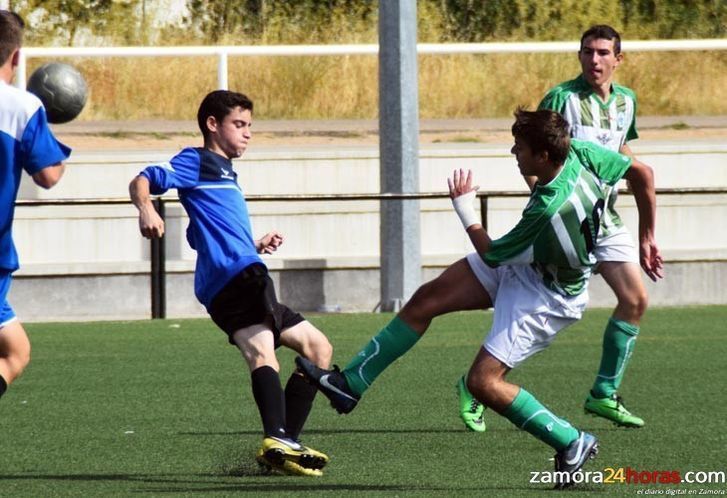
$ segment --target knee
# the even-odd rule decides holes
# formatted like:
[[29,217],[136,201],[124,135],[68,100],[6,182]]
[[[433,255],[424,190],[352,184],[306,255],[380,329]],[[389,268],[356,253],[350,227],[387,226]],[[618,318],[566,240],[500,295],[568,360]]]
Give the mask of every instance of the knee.
[[243,349],[241,353],[251,372],[261,367],[268,366],[279,372],[279,364],[275,355],[274,351],[264,351],[252,349]]
[[4,379],[9,383],[21,375],[29,363],[31,356],[31,350],[29,342],[27,342],[21,346],[23,347],[15,347],[10,351],[3,355],[7,366],[8,374],[9,378]]
[[269,366],[279,372],[279,365],[272,342],[260,341],[236,340],[235,342],[243,358],[247,364],[251,372],[264,366]]
[[633,289],[633,290],[618,296],[618,306],[622,314],[623,314],[629,317],[630,321],[639,321],[645,312],[648,306],[648,295],[644,289]]
[[31,348],[29,343],[27,347],[23,352],[19,360],[21,365],[21,370],[25,369],[26,366],[30,363],[31,355]]
[[437,316],[437,307],[440,301],[436,296],[434,282],[430,282],[421,286],[414,294],[401,311],[402,317],[409,323],[424,324],[428,324],[431,320]]
[[331,362],[333,354],[333,348],[327,338],[321,334],[321,338],[309,347],[308,359],[321,368],[328,368]]
[[331,362],[333,354],[333,348],[326,335],[311,324],[307,322],[301,325],[296,341],[285,345],[295,350],[302,356],[321,368],[328,368]]
[[15,372],[15,377],[19,377],[30,362],[31,356],[30,345],[26,350],[20,353],[17,358],[17,361],[14,366]]

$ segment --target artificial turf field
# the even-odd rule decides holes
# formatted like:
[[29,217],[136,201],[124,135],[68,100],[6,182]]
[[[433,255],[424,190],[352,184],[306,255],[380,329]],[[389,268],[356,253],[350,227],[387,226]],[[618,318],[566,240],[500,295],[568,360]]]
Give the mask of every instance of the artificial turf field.
[[[31,365],[0,401],[0,496],[40,497],[59,496],[230,496],[234,495],[417,496],[555,496],[550,484],[529,483],[532,471],[552,470],[552,449],[488,411],[486,434],[468,433],[458,419],[454,383],[468,367],[491,321],[491,314],[474,312],[439,318],[415,348],[380,377],[353,413],[341,417],[319,395],[304,434],[304,443],[328,453],[332,459],[322,479],[262,474],[252,458],[261,441],[261,427],[243,359],[208,319],[117,322],[26,324],[34,348]],[[610,310],[589,310],[582,321],[561,333],[552,346],[511,373],[509,379],[526,387],[557,414],[600,438],[601,452],[584,470],[627,467],[639,471],[727,471],[727,359],[727,306],[648,310],[621,393],[630,409],[647,421],[644,429],[622,429],[583,413],[582,404],[597,369],[603,328]],[[327,333],[335,349],[335,361],[343,364],[392,316],[385,314],[309,315],[309,319]],[[694,493],[726,493],[727,484],[613,484],[585,484],[565,496]],[[293,353],[280,349],[282,383],[292,370]]]

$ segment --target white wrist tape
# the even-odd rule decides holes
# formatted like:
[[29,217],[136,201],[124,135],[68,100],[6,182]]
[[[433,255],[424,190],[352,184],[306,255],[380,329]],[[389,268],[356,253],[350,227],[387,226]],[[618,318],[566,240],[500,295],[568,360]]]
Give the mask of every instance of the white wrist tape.
[[478,215],[475,209],[473,202],[476,197],[476,191],[470,191],[470,192],[455,198],[452,201],[455,211],[463,225],[465,230],[475,224],[481,223]]

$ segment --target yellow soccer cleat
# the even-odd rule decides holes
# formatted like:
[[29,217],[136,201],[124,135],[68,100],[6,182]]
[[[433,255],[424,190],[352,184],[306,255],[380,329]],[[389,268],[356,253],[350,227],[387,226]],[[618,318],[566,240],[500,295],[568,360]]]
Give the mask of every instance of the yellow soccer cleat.
[[307,457],[310,464],[305,466],[315,469],[322,469],[326,465],[327,465],[330,459],[327,455],[319,451],[314,449],[307,446],[302,445],[305,449],[306,453],[312,455],[312,459]]
[[304,468],[318,470],[322,469],[329,462],[329,457],[322,453],[302,445],[296,441],[289,438],[284,438],[268,436],[264,438],[261,450],[267,461],[280,465],[285,461],[291,462]]
[[293,475],[313,477],[321,477],[323,474],[320,469],[312,469],[303,467],[296,463],[288,460],[276,461],[271,461],[266,458],[264,449],[262,447],[257,451],[256,460],[259,466],[268,472],[272,472],[274,471],[286,475]]

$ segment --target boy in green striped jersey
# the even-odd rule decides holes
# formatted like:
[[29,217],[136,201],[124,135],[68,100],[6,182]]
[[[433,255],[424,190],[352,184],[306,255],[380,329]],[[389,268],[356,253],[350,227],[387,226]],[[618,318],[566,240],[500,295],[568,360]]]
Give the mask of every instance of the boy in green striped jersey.
[[349,363],[343,371],[321,369],[300,356],[296,361],[306,377],[317,385],[341,414],[354,409],[362,395],[388,366],[412,347],[426,331],[434,318],[453,311],[494,308],[493,325],[467,376],[466,386],[475,398],[556,450],[556,470],[572,476],[597,450],[597,441],[593,435],[578,430],[552,413],[524,389],[504,379],[510,370],[549,345],[558,331],[580,319],[587,302],[587,284],[596,261],[593,252],[600,225],[600,217],[613,185],[623,177],[631,181],[645,238],[649,240],[646,262],[652,271],[659,271],[660,260],[654,240],[655,196],[651,169],[639,161],[585,142],[570,139],[567,121],[558,113],[546,110],[531,112],[518,110],[512,130],[515,142],[511,152],[516,156],[521,174],[536,176],[537,182],[519,223],[506,236],[493,241],[483,228],[473,206],[477,188],[472,186],[472,174],[459,169],[448,182],[455,209],[477,252],[449,266],[437,279],[420,287],[395,318],[380,331]]
[[[635,345],[641,319],[647,307],[648,297],[639,269],[639,253],[628,230],[624,225],[615,209],[616,191],[614,187],[601,220],[601,227],[594,251],[598,264],[596,269],[617,296],[617,305],[605,328],[599,372],[583,406],[586,412],[612,420],[616,425],[636,428],[644,426],[644,420],[627,411],[617,393]],[[616,30],[606,25],[596,25],[583,33],[578,54],[583,72],[577,78],[561,83],[548,91],[538,107],[561,113],[569,123],[571,137],[597,144],[610,150],[634,157],[627,141],[638,138],[635,119],[637,105],[634,91],[613,82],[615,71],[623,59],[620,36]],[[484,431],[484,407],[476,403],[461,379],[458,385],[461,418],[469,429],[480,432]],[[662,276],[661,271],[655,273],[647,271],[648,276],[655,281]],[[532,188],[536,178],[526,177],[527,184]],[[644,244],[640,233],[640,247]]]

